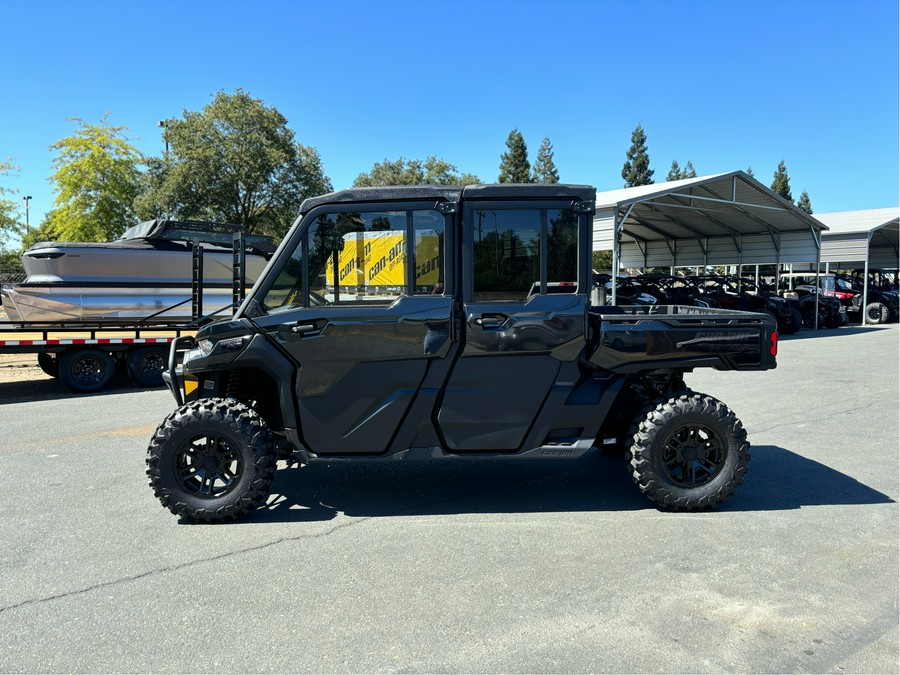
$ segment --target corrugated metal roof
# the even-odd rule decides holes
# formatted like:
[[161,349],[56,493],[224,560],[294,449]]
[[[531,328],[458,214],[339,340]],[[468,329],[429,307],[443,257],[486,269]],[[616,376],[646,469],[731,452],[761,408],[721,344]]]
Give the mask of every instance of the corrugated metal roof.
[[892,223],[896,224],[900,223],[900,207],[892,207],[888,208],[837,212],[814,215],[817,219],[828,226],[828,234],[866,232],[882,228]]
[[[806,213],[741,170],[682,180],[597,193],[596,200],[598,211],[594,221],[595,250],[603,250],[598,246],[612,241],[613,213],[620,226],[623,260],[639,258],[656,260],[668,257],[670,265],[695,264],[725,264],[724,261],[815,262],[818,257],[818,236],[827,227],[816,218]],[[752,255],[744,255],[751,252],[744,242],[752,243]],[[684,246],[689,241],[700,245]]]
[[829,231],[823,234],[822,253],[821,261],[840,265],[859,264],[868,260],[870,264],[882,267],[896,268],[900,259],[900,207],[887,208],[818,214],[815,216],[829,226]]

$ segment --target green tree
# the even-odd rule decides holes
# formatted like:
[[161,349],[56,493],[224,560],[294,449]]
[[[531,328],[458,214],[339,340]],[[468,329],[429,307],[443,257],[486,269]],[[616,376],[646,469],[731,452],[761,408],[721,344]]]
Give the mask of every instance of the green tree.
[[21,216],[17,200],[13,197],[18,191],[3,184],[10,178],[17,174],[18,169],[10,160],[4,161],[0,160],[0,185],[0,250],[5,249],[13,239],[21,237],[22,233]]
[[532,183],[555,184],[559,182],[559,174],[554,162],[554,153],[552,144],[549,138],[545,137],[540,145],[536,159],[533,168]]
[[666,178],[667,182],[696,177],[696,172],[690,160],[686,164],[683,169],[680,168],[677,161],[673,160],[672,165]]
[[811,205],[811,201],[808,194],[805,189],[798,200],[797,206],[802,210],[811,215],[813,214],[813,210]]
[[681,170],[677,160],[673,160],[671,167],[667,175],[666,180],[668,182],[679,180],[681,177]]
[[527,148],[524,138],[516,127],[510,132],[506,142],[507,151],[501,154],[500,173],[498,179],[498,183],[531,183],[531,169],[527,154]]
[[218,92],[211,103],[198,112],[184,111],[183,118],[168,120],[166,130],[169,146],[169,156],[148,161],[143,193],[135,205],[142,218],[162,217],[219,221],[243,225],[248,231],[283,236],[296,216],[303,199],[332,191],[331,182],[324,173],[320,157],[315,148],[298,143],[283,114],[239,88],[234,93]]
[[754,177],[754,173],[751,166],[748,166],[746,170],[745,171],[750,177]]
[[593,251],[592,256],[592,266],[594,270],[612,270],[612,251]]
[[632,144],[626,154],[627,159],[623,167],[621,176],[625,179],[625,187],[630,187],[653,184],[653,178],[654,170],[650,169],[650,159],[648,154],[646,134],[641,124],[638,124],[632,133]]
[[126,133],[128,127],[110,125],[108,112],[96,125],[77,118],[69,118],[79,126],[73,135],[63,138],[49,147],[58,154],[53,161],[54,173],[49,177],[56,193],[54,208],[48,213],[45,230],[46,234],[53,239],[73,241],[106,241],[114,238],[137,221],[133,205],[139,189],[141,154],[131,143]]
[[353,187],[362,187],[400,185],[464,185],[477,184],[481,182],[477,176],[468,173],[460,174],[456,166],[430,155],[426,160],[413,159],[409,160],[402,157],[394,161],[385,160],[374,164],[370,172],[359,174],[353,183]]
[[775,192],[788,201],[793,203],[793,198],[791,192],[789,179],[784,160],[781,160],[774,174],[773,182],[770,187]]

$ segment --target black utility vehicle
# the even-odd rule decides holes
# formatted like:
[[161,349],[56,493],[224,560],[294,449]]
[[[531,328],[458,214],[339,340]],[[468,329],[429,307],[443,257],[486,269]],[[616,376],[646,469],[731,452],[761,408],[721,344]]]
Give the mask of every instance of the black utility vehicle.
[[298,461],[470,457],[575,458],[598,446],[619,446],[628,453],[630,472],[639,489],[661,506],[691,509],[711,506],[727,498],[744,478],[750,449],[742,424],[722,402],[685,388],[683,374],[701,366],[725,370],[763,370],[776,367],[777,333],[770,315],[688,307],[591,307],[591,237],[595,190],[586,186],[546,185],[483,186],[352,189],[307,200],[296,223],[233,319],[212,323],[173,344],[166,378],[179,406],[155,431],[148,450],[147,471],[154,494],[174,513],[205,522],[233,518],[256,508],[268,496],[278,457],[294,456]]
[[822,287],[821,277],[817,288],[815,273],[801,272],[788,272],[780,275],[780,295],[787,299],[789,303],[800,311],[805,327],[834,328],[839,327],[848,323],[847,309],[842,302],[833,292]]
[[857,301],[861,304],[864,291],[866,300],[865,315],[866,323],[873,324],[878,324],[897,321],[900,316],[900,303],[898,290],[898,276],[896,272],[889,274],[877,269],[869,269],[867,275],[865,269],[856,269],[849,275],[843,274],[837,275],[838,279],[850,284],[859,297]]

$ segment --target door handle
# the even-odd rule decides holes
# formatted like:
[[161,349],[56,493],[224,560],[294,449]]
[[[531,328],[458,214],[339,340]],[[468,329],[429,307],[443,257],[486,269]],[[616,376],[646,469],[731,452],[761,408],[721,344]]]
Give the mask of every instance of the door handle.
[[507,315],[500,313],[486,313],[474,319],[475,324],[486,330],[496,330],[502,328],[509,319]]
[[327,322],[324,320],[297,320],[299,321],[286,322],[279,325],[277,331],[293,338],[298,338],[307,337],[319,334]]

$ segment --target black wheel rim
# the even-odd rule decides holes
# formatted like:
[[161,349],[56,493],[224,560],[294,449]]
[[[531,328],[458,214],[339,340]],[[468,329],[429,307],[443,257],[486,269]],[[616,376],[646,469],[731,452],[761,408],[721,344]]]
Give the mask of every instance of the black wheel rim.
[[105,374],[106,370],[106,365],[100,358],[90,355],[80,357],[73,365],[72,372],[73,379],[82,385],[91,385],[101,381]]
[[176,475],[183,488],[194,496],[209,499],[220,497],[231,491],[238,481],[242,470],[242,463],[238,452],[231,442],[221,436],[199,435],[184,442],[179,448],[174,458]]
[[152,352],[145,355],[139,360],[138,369],[145,376],[151,378],[158,376],[164,370],[166,366],[165,360],[161,354],[156,352]]
[[673,483],[686,488],[698,487],[708,483],[717,477],[725,464],[726,454],[725,445],[721,437],[712,428],[701,424],[693,424],[680,427],[668,435],[663,446],[662,463],[665,474]]

